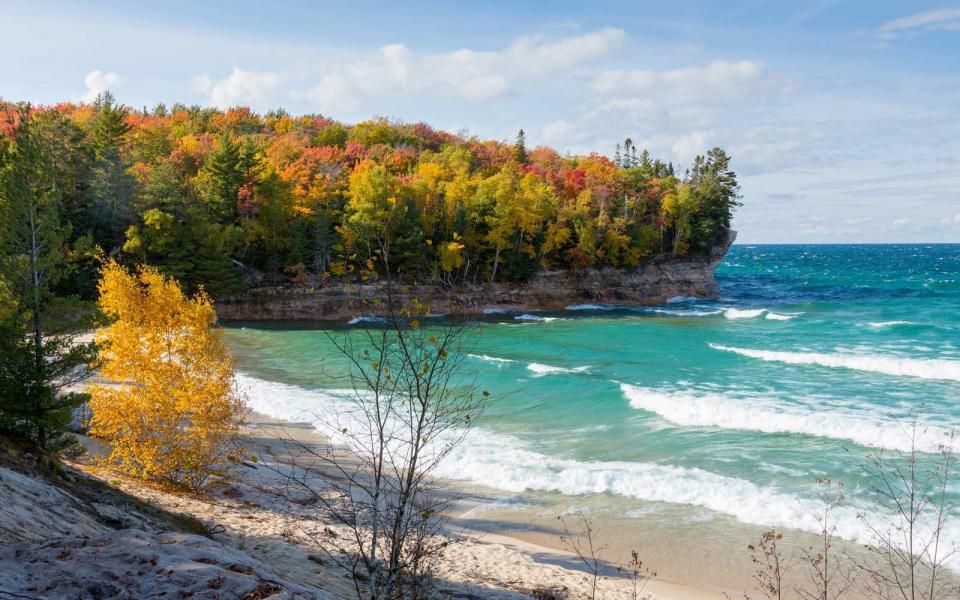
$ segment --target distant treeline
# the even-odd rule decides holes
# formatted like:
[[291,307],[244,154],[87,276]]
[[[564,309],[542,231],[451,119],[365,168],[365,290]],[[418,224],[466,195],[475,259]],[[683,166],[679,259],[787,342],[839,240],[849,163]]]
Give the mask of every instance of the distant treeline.
[[293,116],[279,110],[261,116],[244,107],[225,110],[177,105],[139,111],[118,105],[108,93],[91,103],[36,107],[0,102],[0,168],[13,168],[11,161],[36,159],[16,149],[18,132],[28,125],[39,145],[38,178],[51,184],[42,191],[56,206],[75,265],[59,284],[65,292],[93,298],[98,253],[129,263],[148,263],[192,288],[202,285],[215,297],[242,290],[244,268],[264,274],[267,282],[305,281],[314,276],[365,280],[382,275],[387,268],[409,282],[524,281],[541,269],[580,269],[599,266],[634,267],[647,257],[701,253],[725,236],[740,190],[728,156],[718,147],[697,158],[682,174],[626,141],[613,160],[601,155],[564,156],[547,147],[526,148],[522,130],[513,144],[438,131],[425,124],[397,123],[380,118],[349,126],[317,115]]

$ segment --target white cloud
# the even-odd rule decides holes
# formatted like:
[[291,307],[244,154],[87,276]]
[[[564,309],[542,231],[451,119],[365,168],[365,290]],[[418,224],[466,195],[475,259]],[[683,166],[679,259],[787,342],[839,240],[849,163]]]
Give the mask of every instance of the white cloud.
[[191,78],[191,88],[196,91],[206,94],[209,93],[213,86],[213,81],[208,75],[196,75]]
[[247,71],[234,67],[230,75],[216,83],[206,76],[200,76],[194,77],[192,82],[195,89],[208,93],[212,104],[218,107],[225,108],[241,105],[248,105],[257,108],[265,108],[271,100],[272,94],[281,81],[282,77],[276,73]]
[[672,144],[671,149],[672,155],[679,160],[688,161],[698,154],[703,154],[708,147],[708,143],[714,135],[714,131],[694,131],[681,136]]
[[304,95],[322,111],[354,110],[366,100],[384,94],[418,94],[472,101],[483,101],[501,97],[513,89],[603,57],[621,43],[624,37],[623,31],[615,28],[605,28],[585,34],[551,41],[539,36],[520,37],[501,51],[481,51],[461,49],[445,53],[417,54],[403,44],[384,45],[373,56],[335,62],[322,70],[318,81]]
[[[590,97],[579,115],[566,117],[547,124],[541,132],[546,142],[556,144],[569,144],[574,151],[605,150],[609,152],[616,143],[630,136],[639,147],[648,149],[656,156],[685,164],[717,142],[730,143],[729,127],[742,112],[765,102],[771,94],[777,92],[774,78],[755,60],[715,61],[705,64],[657,71],[646,69],[626,70],[608,69],[592,77],[586,87]],[[735,138],[747,143],[745,132],[740,127]],[[783,145],[784,137],[782,129],[777,132],[776,141]],[[759,139],[753,143],[757,148],[763,143]]]
[[112,72],[105,72],[99,69],[89,72],[85,77],[84,82],[87,89],[81,99],[84,102],[93,102],[99,94],[106,91],[110,91],[121,85],[123,82],[122,78],[116,73]]
[[664,71],[638,70],[625,71],[619,70],[608,70],[597,75],[591,84],[592,89],[599,94],[623,93],[640,94],[653,94],[670,97],[672,101],[679,102],[709,98],[720,99],[738,98],[754,84],[765,76],[762,67],[758,62],[750,60],[742,60],[737,62],[715,61],[705,66],[694,66]]
[[901,218],[893,221],[893,227],[903,227],[911,224],[911,219],[907,218]]
[[[418,53],[401,43],[386,44],[368,55],[326,56],[317,61],[317,67],[296,72],[253,72],[235,67],[228,77],[216,82],[205,74],[192,77],[192,88],[208,96],[210,103],[220,107],[241,104],[262,108],[269,103],[279,104],[290,99],[305,101],[314,109],[330,114],[359,114],[367,111],[367,104],[382,104],[385,97],[397,100],[413,97],[441,98],[471,101],[486,101],[501,97],[515,89],[527,85],[534,86],[548,78],[603,57],[623,41],[625,34],[619,29],[608,27],[591,32],[553,40],[538,36],[522,36],[508,46],[498,51],[459,49],[443,53]],[[280,83],[298,83],[285,97],[277,97]]]
[[873,33],[879,37],[886,39],[892,39],[905,34],[928,30],[960,30],[960,8],[941,8],[913,14],[888,21],[875,28]]

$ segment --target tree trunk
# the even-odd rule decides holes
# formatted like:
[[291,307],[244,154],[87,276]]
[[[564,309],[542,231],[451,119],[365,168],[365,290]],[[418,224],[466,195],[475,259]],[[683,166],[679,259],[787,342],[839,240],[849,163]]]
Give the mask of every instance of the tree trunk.
[[500,255],[500,246],[498,245],[496,249],[494,263],[490,281],[491,283],[495,281],[496,276],[498,268],[499,261]]

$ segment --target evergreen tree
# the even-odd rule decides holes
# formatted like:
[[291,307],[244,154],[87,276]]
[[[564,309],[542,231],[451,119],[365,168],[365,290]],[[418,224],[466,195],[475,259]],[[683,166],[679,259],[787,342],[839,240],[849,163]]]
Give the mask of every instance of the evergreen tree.
[[133,213],[131,205],[135,182],[127,172],[127,167],[120,151],[125,137],[132,127],[127,121],[129,109],[117,105],[109,91],[99,94],[94,104],[95,118],[93,123],[92,144],[95,158],[92,183],[95,211],[93,222],[95,240],[105,247],[115,247],[122,243],[123,233],[132,221]]
[[125,253],[139,262],[153,265],[164,275],[177,279],[189,289],[195,291],[202,287],[213,296],[220,297],[240,291],[243,287],[238,275],[236,266],[224,250],[224,234],[221,226],[210,222],[206,210],[192,202],[176,208],[176,214],[159,209],[151,209],[144,212],[141,223],[130,228],[127,233],[127,240],[123,247]]
[[97,160],[103,160],[109,158],[113,152],[117,151],[132,126],[126,120],[129,112],[127,108],[116,104],[115,99],[110,92],[104,92],[98,95],[94,103],[95,115],[93,134],[93,147]]
[[712,148],[705,157],[699,156],[695,160],[691,180],[695,182],[700,203],[700,210],[693,220],[695,247],[702,251],[708,250],[711,245],[721,241],[730,225],[733,211],[739,204],[739,186],[735,174],[730,168],[730,159],[721,148]]
[[527,164],[529,160],[526,149],[525,134],[524,130],[520,129],[517,135],[514,147],[514,157],[518,164]]
[[61,220],[59,191],[56,186],[48,142],[35,128],[26,106],[20,108],[17,128],[0,153],[0,223],[0,279],[8,290],[7,314],[0,329],[3,359],[0,368],[0,429],[29,440],[45,450],[60,451],[67,446],[62,434],[72,417],[73,410],[84,401],[85,395],[66,391],[70,386],[86,376],[86,365],[93,360],[93,344],[75,344],[77,334],[89,324],[83,322],[81,308],[71,298],[56,298],[51,287],[71,269],[68,259],[70,230]]
[[624,154],[621,163],[624,168],[630,168],[636,166],[636,150],[632,139],[628,137],[624,142]]
[[652,175],[652,163],[650,155],[648,151],[645,148],[640,155],[639,164],[640,168],[643,169],[644,174],[648,175],[648,176]]
[[[390,250],[390,264],[393,274],[397,274],[409,281],[421,280],[431,272],[431,266],[435,264],[434,255],[434,247],[425,245],[426,236],[419,222],[419,217],[413,203],[404,203],[403,207],[398,210],[399,214],[396,229],[397,233]],[[424,251],[425,246],[430,251]]]
[[616,144],[613,162],[616,167],[621,168],[622,166],[621,146],[619,142]]
[[245,168],[245,158],[240,144],[228,132],[224,132],[219,136],[216,150],[210,153],[205,168],[210,177],[210,192],[209,203],[212,214],[222,222],[232,222],[235,213],[238,194],[244,182]]

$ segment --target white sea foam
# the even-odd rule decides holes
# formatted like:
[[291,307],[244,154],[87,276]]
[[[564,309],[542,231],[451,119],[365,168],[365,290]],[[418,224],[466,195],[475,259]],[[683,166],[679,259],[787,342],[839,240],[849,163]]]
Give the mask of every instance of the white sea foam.
[[588,366],[581,366],[573,368],[567,368],[537,363],[531,363],[527,365],[528,370],[534,372],[534,377],[539,377],[554,374],[563,374],[584,373],[589,371],[590,367]]
[[578,305],[570,305],[565,307],[565,310],[574,311],[587,311],[608,310],[612,310],[617,307],[609,305],[587,304],[580,304]]
[[469,354],[470,357],[478,359],[486,362],[490,362],[500,364],[505,364],[518,362],[515,360],[485,355]]
[[712,310],[678,309],[650,308],[649,311],[654,313],[674,316],[693,317],[712,316],[720,314],[724,311],[719,309]]
[[933,380],[943,380],[960,381],[960,360],[908,358],[887,355],[842,353],[797,352],[761,350],[733,347],[711,343],[712,348],[766,361],[800,365],[813,365],[834,368],[842,368],[881,373],[896,376],[905,376]]
[[351,325],[366,323],[385,323],[386,319],[382,317],[366,315],[356,317],[346,322]]
[[698,300],[698,298],[694,296],[684,295],[677,295],[679,296],[674,296],[667,299],[666,302],[668,304],[681,303],[690,302]]
[[[815,514],[822,514],[822,504],[811,492],[803,497],[769,486],[759,485],[744,479],[722,475],[701,469],[643,462],[577,460],[547,455],[536,450],[528,443],[515,437],[476,429],[439,464],[436,474],[451,479],[469,480],[512,493],[528,491],[556,492],[568,495],[611,494],[647,501],[697,506],[731,516],[744,523],[819,532],[820,526]],[[860,510],[848,505],[836,508],[831,515],[840,537],[865,543],[872,539],[869,529],[859,517]],[[960,533],[952,522],[945,536],[949,540],[960,540]]]
[[[814,406],[799,406],[768,398],[739,398],[720,393],[686,389],[681,391],[647,388],[621,383],[620,388],[632,407],[654,413],[674,424],[686,427],[705,427],[773,433],[790,433],[852,441],[860,445],[899,450],[910,450],[910,437],[902,424],[882,413],[850,410],[820,409]],[[935,453],[945,441],[949,430],[942,427],[929,425],[918,439],[918,450]]]
[[501,314],[509,312],[507,309],[498,307],[488,307],[482,309],[482,314]]
[[872,322],[868,323],[869,327],[877,329],[891,327],[895,326],[910,325],[914,325],[915,323],[909,321],[899,320],[892,320],[894,321]]
[[530,314],[525,313],[514,317],[515,320],[530,321],[535,321],[550,322],[558,319],[556,317],[548,317]]
[[766,309],[744,309],[728,308],[724,310],[724,316],[729,319],[743,319],[756,318],[763,315],[767,312]]
[[[550,456],[535,450],[529,443],[511,436],[474,428],[438,465],[433,474],[441,477],[471,481],[516,494],[530,490],[562,493],[567,495],[614,494],[648,501],[692,505],[729,515],[745,523],[818,532],[821,528],[815,515],[822,513],[822,504],[812,497],[800,497],[769,486],[758,485],[743,479],[718,474],[697,468],[638,462],[610,461],[586,461]],[[312,390],[238,374],[238,382],[252,409],[276,418],[308,422],[338,443],[349,443],[350,439],[340,434],[340,426],[356,430],[361,425],[352,417],[351,390]],[[860,510],[849,505],[834,509],[832,516],[840,537],[864,543],[871,541],[870,532],[858,515]],[[952,522],[945,527],[944,544],[953,544],[960,539],[957,524]],[[448,431],[451,440],[458,439],[462,432]],[[330,414],[339,416],[336,425],[328,421]],[[446,444],[448,439],[436,439],[431,443]]]
[[784,321],[791,320],[799,316],[799,313],[779,313],[771,311],[768,311],[765,316],[765,319],[772,320],[780,321]]

